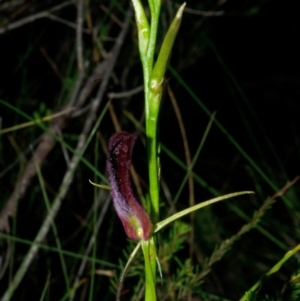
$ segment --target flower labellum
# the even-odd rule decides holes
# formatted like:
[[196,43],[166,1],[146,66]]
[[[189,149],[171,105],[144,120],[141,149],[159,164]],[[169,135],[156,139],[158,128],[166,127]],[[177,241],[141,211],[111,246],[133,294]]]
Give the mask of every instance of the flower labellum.
[[136,199],[132,191],[130,180],[129,167],[130,169],[132,149],[136,139],[135,135],[125,132],[118,132],[111,137],[109,141],[107,164],[106,166],[110,184],[113,203],[116,211],[124,227],[126,233],[128,237],[134,240],[141,240],[139,239],[147,240],[152,232],[152,224],[148,215]]

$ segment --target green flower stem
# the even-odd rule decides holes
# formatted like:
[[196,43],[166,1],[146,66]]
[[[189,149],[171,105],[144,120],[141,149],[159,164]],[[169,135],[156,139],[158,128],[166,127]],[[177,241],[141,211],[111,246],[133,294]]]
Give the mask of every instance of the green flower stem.
[[150,121],[150,117],[149,112],[152,107],[149,95],[150,77],[152,72],[158,25],[159,16],[161,4],[161,0],[149,0],[149,4],[151,13],[151,23],[150,27],[144,10],[140,0],[132,0],[135,12],[135,16],[138,30],[139,50],[143,69],[144,83],[145,104],[146,126],[148,160],[149,172],[149,179],[151,203],[151,210],[150,214],[153,222],[157,222],[159,219],[159,190],[158,173],[157,150],[157,140],[156,136],[157,128],[157,117],[153,120]]
[[153,237],[148,240],[144,241],[141,242],[141,244],[144,256],[145,268],[145,301],[156,301],[156,249]]
[[[135,17],[138,31],[139,49],[143,69],[144,81],[145,105],[148,165],[151,206],[150,215],[153,224],[159,222],[159,168],[160,170],[158,155],[157,127],[159,111],[163,88],[163,82],[167,64],[173,45],[176,36],[180,25],[185,4],[180,7],[167,33],[162,45],[157,61],[154,66],[154,57],[161,4],[161,0],[148,0],[151,14],[151,18],[150,27],[144,10],[140,0],[132,0],[135,12]],[[149,239],[141,242],[145,263],[145,275],[146,279],[145,288],[145,301],[156,301],[156,248],[153,236]]]
[[[185,2],[179,9],[164,39],[159,55],[152,72],[148,88],[149,90],[146,97],[146,126],[147,140],[149,171],[150,193],[152,205],[152,210],[151,215],[153,219],[152,222],[158,222],[159,218],[159,165],[157,153],[158,146],[157,135],[157,130],[158,118],[163,88],[164,77],[168,60],[181,22],[183,10],[185,5]],[[149,49],[151,44],[151,31],[150,36]]]
[[159,218],[159,164],[157,156],[158,143],[157,142],[157,121],[152,119],[146,121],[147,144],[148,158],[149,178],[150,192],[151,204],[151,219],[153,223],[158,222]]

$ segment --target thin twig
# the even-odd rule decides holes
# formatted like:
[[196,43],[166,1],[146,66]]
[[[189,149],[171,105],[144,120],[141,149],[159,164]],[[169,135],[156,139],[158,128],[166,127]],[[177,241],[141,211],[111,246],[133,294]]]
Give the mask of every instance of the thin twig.
[[93,73],[88,79],[85,85],[81,90],[76,103],[77,107],[81,107],[92,92],[94,88],[98,85],[100,79],[102,79],[103,75],[108,67],[108,59],[104,61],[100,62],[95,69]]
[[[190,207],[194,206],[195,202],[194,191],[194,183],[192,171],[192,162],[189,147],[186,133],[185,129],[180,110],[177,103],[175,96],[169,84],[168,86],[168,93],[175,112],[178,122],[183,142],[184,149],[185,153],[187,168],[188,179],[189,193],[189,205]],[[195,215],[193,211],[190,215],[191,226],[190,237],[189,235],[190,255],[189,253],[191,259],[193,257],[192,256],[194,248],[194,217]]]
[[196,15],[199,15],[205,17],[217,17],[221,16],[225,14],[225,11],[202,11],[189,8],[185,7],[184,12]]
[[60,71],[57,65],[53,59],[51,58],[46,50],[42,45],[40,48],[40,50],[41,52],[51,67],[54,72],[61,81],[63,84],[64,80],[64,77],[62,73]]
[[[70,158],[67,150],[64,144],[62,142],[61,144],[61,145],[63,156],[66,162],[66,166],[69,167],[70,163]],[[62,141],[63,141],[63,135],[61,129],[58,129],[57,133],[61,140]]]
[[112,92],[108,93],[108,97],[112,99],[117,99],[130,97],[143,91],[144,88],[143,85],[142,85],[127,91],[116,93],[118,92]]
[[0,34],[2,34],[8,31],[10,31],[17,28],[41,18],[49,17],[49,14],[50,16],[52,12],[59,10],[72,4],[73,4],[73,1],[67,1],[63,3],[53,7],[47,10],[40,12],[36,14],[31,15],[22,19],[11,23],[1,28],[0,29]]
[[165,180],[164,179],[163,174],[161,177],[161,187],[166,199],[167,200],[170,207],[168,210],[169,214],[171,215],[176,213],[177,211],[174,205],[174,201],[171,194],[170,190]]
[[14,10],[10,16],[2,21],[1,23],[1,27],[3,27],[7,25],[8,23],[17,18],[19,17],[17,16],[24,14],[25,11],[31,6],[32,2],[33,1],[27,1],[26,3],[22,3],[22,5]]
[[77,64],[79,73],[83,78],[84,72],[83,51],[82,31],[83,25],[83,8],[84,4],[83,0],[78,0],[77,3],[77,17],[76,36],[76,40],[77,60]]
[[[76,30],[77,28],[77,24],[66,20],[55,15],[51,14],[48,15],[44,17],[51,19],[50,20],[58,22],[68,26],[71,28]],[[86,33],[87,34],[91,34],[91,32],[90,30],[86,28],[82,28],[82,32]]]
[[[24,196],[30,183],[32,179],[36,174],[35,163],[41,165],[49,153],[53,148],[55,144],[55,141],[52,136],[47,133],[42,135],[41,141],[37,147],[31,159],[28,163],[23,174],[20,179],[17,183],[12,193],[5,206],[0,213],[0,231],[10,232],[9,221],[9,217],[14,216],[15,211],[18,200]],[[56,133],[58,127],[63,128],[63,126],[61,123],[62,119],[60,118],[50,125],[50,130],[54,133]]]
[[23,4],[26,1],[24,0],[12,0],[8,1],[0,5],[0,10],[5,10],[10,9],[15,6]]
[[[80,0],[77,1],[79,1],[77,10],[77,14],[76,35],[76,45],[77,63],[79,74],[75,87],[73,95],[70,101],[70,104],[73,105],[76,103],[76,105],[79,109],[84,102],[88,96],[88,94],[86,94],[86,98],[82,100],[79,100],[79,95],[80,88],[85,77],[84,67],[83,60],[83,53],[82,40],[83,12],[83,3],[80,3]],[[85,88],[89,85],[89,81],[87,84],[86,82]]]
[[198,21],[194,27],[193,32],[199,28],[209,17],[212,17],[212,13],[215,12],[219,12],[219,8],[227,2],[227,0],[218,0],[216,4],[208,11],[211,14],[209,15],[205,14],[203,15],[202,13],[202,18]]
[[95,127],[89,137],[87,136],[93,125],[97,115],[97,111],[101,103],[109,81],[117,60],[120,50],[129,27],[129,19],[131,18],[132,12],[130,8],[128,13],[126,16],[126,20],[117,40],[113,48],[112,53],[106,73],[100,86],[96,97],[92,103],[91,108],[78,141],[74,155],[71,160],[70,165],[64,176],[58,193],[54,200],[50,209],[34,241],[34,242],[25,256],[21,265],[14,276],[8,288],[5,292],[1,300],[2,301],[8,301],[11,297],[15,289],[17,288],[38,252],[39,248],[38,243],[44,240],[57,213],[60,208],[62,201],[66,195],[73,179],[76,168],[87,146],[96,130]]
[[118,121],[118,119],[115,112],[113,104],[110,101],[109,110],[110,116],[114,126],[116,132],[120,132],[121,131],[121,127]]
[[100,4],[100,8],[107,14],[109,14],[109,16],[116,24],[120,26],[121,29],[123,25],[121,21],[116,15],[112,13],[102,4]]

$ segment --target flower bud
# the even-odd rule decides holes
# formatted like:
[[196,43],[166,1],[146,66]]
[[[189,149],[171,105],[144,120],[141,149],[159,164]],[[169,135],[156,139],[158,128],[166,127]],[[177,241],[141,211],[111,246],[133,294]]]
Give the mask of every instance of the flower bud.
[[139,204],[134,195],[131,187],[129,169],[130,169],[132,149],[136,139],[135,135],[125,132],[118,132],[111,137],[109,141],[107,163],[106,167],[110,184],[113,203],[116,211],[124,227],[126,233],[128,237],[134,240],[141,240],[139,239],[147,240],[152,232],[152,224],[148,215],[141,205]]

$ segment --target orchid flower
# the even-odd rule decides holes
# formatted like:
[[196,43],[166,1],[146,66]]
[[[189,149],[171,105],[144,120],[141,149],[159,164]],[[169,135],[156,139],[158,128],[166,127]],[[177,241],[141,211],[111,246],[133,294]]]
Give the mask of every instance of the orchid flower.
[[118,132],[111,137],[109,141],[107,163],[106,167],[108,174],[109,181],[111,189],[111,195],[115,209],[123,225],[125,231],[128,237],[134,240],[147,240],[152,233],[152,223],[147,213],[136,199],[132,191],[130,180],[129,170],[131,162],[132,149],[136,139],[136,136],[126,132]]

